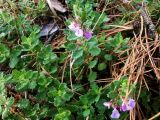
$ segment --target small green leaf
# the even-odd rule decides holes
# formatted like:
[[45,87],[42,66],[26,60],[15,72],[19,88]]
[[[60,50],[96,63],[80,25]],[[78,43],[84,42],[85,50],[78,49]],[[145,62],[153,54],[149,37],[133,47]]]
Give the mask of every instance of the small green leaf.
[[9,111],[10,110],[6,107],[2,113],[2,119],[4,120],[8,115]]
[[22,99],[17,103],[17,107],[22,108],[20,109],[24,108],[27,108],[29,105],[29,100],[27,99]]
[[57,72],[57,67],[56,66],[52,66],[51,71],[52,75],[53,74]]
[[98,64],[98,70],[101,71],[105,69],[106,69],[106,64],[105,63],[102,63]]
[[81,58],[79,57],[83,56],[83,49],[79,49],[79,50],[73,52],[73,58],[76,59]]
[[91,70],[88,76],[88,80],[91,81],[95,80],[97,77],[97,73],[92,71],[93,70]]
[[67,40],[72,41],[79,39],[78,38],[75,34],[74,32],[69,32],[68,35]]
[[90,68],[90,69],[95,67],[98,61],[99,60],[94,60],[90,62],[88,67]]
[[1,34],[0,32],[0,40],[1,42],[2,38],[4,38],[6,34],[2,32]]
[[116,94],[114,91],[110,91],[107,95],[107,97],[111,98],[112,99],[116,98],[118,95],[117,91]]
[[17,57],[11,57],[10,60],[9,64],[10,68],[14,68],[17,64],[19,60]]
[[111,43],[113,47],[119,47],[123,42],[123,38],[121,34],[122,33],[117,33],[114,38],[114,39],[111,40]]
[[57,111],[59,111],[58,115],[57,113],[54,119],[55,120],[69,120],[69,115],[70,117],[71,113],[69,110],[60,109]]
[[50,84],[52,80],[48,78],[46,78],[43,76],[42,76],[38,79],[37,83],[38,81],[38,85],[45,87],[46,87]]
[[11,97],[7,99],[7,103],[8,107],[11,107],[14,103],[14,99],[15,98]]
[[10,54],[10,52],[7,46],[1,43],[0,44],[0,63],[4,62],[9,56]]
[[72,98],[73,94],[72,92],[66,92],[68,93],[64,94],[63,99],[64,97],[64,100],[68,101]]
[[23,50],[25,51],[29,51],[33,49],[33,48],[39,44],[39,37],[37,33],[36,34],[37,31],[36,29],[36,31],[32,31],[30,35],[28,36],[30,37],[23,36],[21,37],[22,41],[22,44],[24,48]]
[[66,48],[68,49],[66,50],[69,50],[74,51],[76,48],[76,44],[75,43],[72,43],[68,44]]
[[28,86],[29,89],[34,89],[37,85],[36,81],[31,81]]
[[65,102],[59,97],[55,97],[54,100],[54,104],[55,106],[59,106],[63,104]]
[[104,60],[111,61],[112,59],[112,55],[108,54],[105,54],[104,58],[106,59]]
[[84,118],[85,117],[89,116],[90,112],[90,109],[86,109],[83,113]]
[[96,46],[92,46],[89,50],[89,54],[90,52],[92,56],[96,56],[100,54],[101,50],[100,48]]

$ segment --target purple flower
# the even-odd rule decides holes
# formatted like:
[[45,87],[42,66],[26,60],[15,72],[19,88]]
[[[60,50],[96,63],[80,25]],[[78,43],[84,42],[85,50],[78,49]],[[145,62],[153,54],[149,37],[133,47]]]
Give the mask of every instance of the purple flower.
[[121,108],[121,110],[125,112],[126,110],[127,112],[127,106],[123,101]]
[[135,100],[130,98],[127,105],[127,110],[132,110],[134,108],[136,103],[135,104]]
[[119,112],[115,107],[113,111],[112,110],[111,118],[119,119],[118,118],[120,117],[120,113]]
[[112,104],[111,102],[104,102],[103,105],[107,107],[108,107],[109,110]]
[[92,36],[93,32],[87,31],[85,31],[84,34],[85,38],[88,40],[92,38]]

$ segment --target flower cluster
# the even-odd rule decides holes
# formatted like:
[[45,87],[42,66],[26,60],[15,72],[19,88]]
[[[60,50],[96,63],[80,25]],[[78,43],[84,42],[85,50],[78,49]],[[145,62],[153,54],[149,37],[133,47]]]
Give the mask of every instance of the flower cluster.
[[78,37],[83,37],[83,36],[88,40],[92,38],[92,36],[93,32],[89,31],[84,31],[77,22],[70,22],[72,23],[68,26],[70,30],[71,30],[76,33],[74,34]]
[[135,104],[136,104],[134,99],[129,98],[127,102],[124,102],[124,100],[121,106],[115,106],[113,107],[112,104],[112,102],[106,102],[102,103],[104,104],[104,106],[108,107],[109,110],[112,106],[113,108],[113,111],[112,110],[111,118],[119,119],[118,118],[120,117],[120,113],[119,113],[118,109],[121,111],[125,112],[126,111],[132,110],[135,106]]

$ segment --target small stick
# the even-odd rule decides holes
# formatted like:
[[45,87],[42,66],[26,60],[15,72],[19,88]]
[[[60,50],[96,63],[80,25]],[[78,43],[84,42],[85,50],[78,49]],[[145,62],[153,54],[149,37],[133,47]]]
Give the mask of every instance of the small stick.
[[160,112],[158,113],[149,119],[147,120],[153,120],[158,117],[160,116]]

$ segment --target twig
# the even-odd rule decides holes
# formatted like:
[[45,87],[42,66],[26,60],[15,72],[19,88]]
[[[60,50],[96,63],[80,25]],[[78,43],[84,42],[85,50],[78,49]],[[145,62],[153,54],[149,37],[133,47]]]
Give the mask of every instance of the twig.
[[73,53],[71,54],[70,63],[70,78],[71,90],[73,91],[72,78],[72,67],[75,61],[75,59],[72,60],[72,57]]
[[160,112],[158,113],[149,119],[147,120],[153,120],[158,117],[160,116]]

